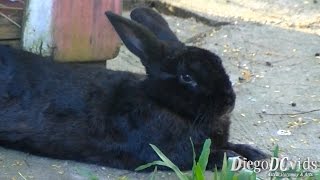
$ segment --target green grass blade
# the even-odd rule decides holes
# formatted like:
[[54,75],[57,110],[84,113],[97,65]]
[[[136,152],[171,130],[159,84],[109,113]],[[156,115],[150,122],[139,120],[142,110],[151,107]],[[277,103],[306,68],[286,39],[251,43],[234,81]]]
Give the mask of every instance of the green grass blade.
[[158,160],[160,161],[156,161],[149,163],[148,163],[144,165],[142,165],[136,168],[135,171],[139,171],[143,170],[152,166],[157,166],[158,165],[163,166],[167,166],[168,168],[167,164],[162,161]]
[[256,180],[257,179],[256,174],[255,172],[251,172],[250,179],[251,180]]
[[192,177],[195,178],[196,174],[195,176],[196,166],[196,161],[195,160],[196,156],[193,142],[190,136],[191,147],[192,145],[193,159],[192,173]]
[[273,157],[279,157],[279,147],[277,144],[273,152]]
[[313,173],[313,177],[309,177],[311,178],[309,179],[320,180],[320,171],[315,172]]
[[228,168],[227,174],[227,178],[232,179],[237,176],[235,176],[236,171],[232,171],[232,169],[231,171],[232,165],[237,158],[238,157],[231,157],[227,159],[227,170]]
[[227,178],[226,175],[227,177],[227,170],[228,172],[227,168],[228,166],[227,161],[227,157],[225,152],[224,154],[223,163],[220,175],[220,179],[224,179],[223,180]]
[[116,179],[118,180],[128,180],[128,177],[126,176],[121,176]]
[[[280,146],[276,145],[273,151],[273,157],[274,157],[278,158],[279,156],[279,147]],[[277,164],[273,164],[272,170],[273,169],[274,169],[276,165]],[[278,177],[274,177],[274,179],[278,179]],[[277,169],[276,171],[278,171]],[[271,178],[272,180],[272,177]]]
[[203,172],[205,172],[209,157],[210,153],[211,140],[209,139],[207,139],[204,144],[203,147],[203,148],[198,161],[198,164],[200,164],[202,171]]
[[190,136],[190,140],[192,148],[193,156],[193,160],[195,161],[196,156],[193,142]]
[[204,171],[202,171],[202,168],[200,164],[198,162],[195,168],[195,180],[205,180]]
[[155,145],[150,144],[150,145],[157,154],[161,159],[164,162],[165,166],[166,166],[172,169],[176,174],[180,180],[188,180],[188,178],[184,173],[180,171],[180,169],[169,160]]
[[253,171],[246,169],[242,169],[237,173],[239,173],[238,175],[238,179],[241,180],[256,180],[256,173],[253,172]]
[[154,170],[151,176],[150,180],[155,180],[155,175],[157,171],[157,166],[155,166]]
[[217,168],[216,165],[214,171],[213,176],[213,180],[219,180],[219,173]]
[[232,176],[232,180],[239,180],[239,178],[237,174],[235,174]]

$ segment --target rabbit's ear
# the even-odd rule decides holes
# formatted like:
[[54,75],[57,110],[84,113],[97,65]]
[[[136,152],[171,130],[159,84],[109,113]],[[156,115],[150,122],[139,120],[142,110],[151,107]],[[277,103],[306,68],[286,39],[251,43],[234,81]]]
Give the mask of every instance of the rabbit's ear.
[[182,45],[182,44],[178,39],[176,36],[169,27],[168,23],[165,20],[162,16],[150,8],[141,7],[133,10],[130,15],[132,20],[133,20],[141,24],[146,27],[156,35],[159,40],[165,41],[169,41],[171,45],[171,43],[177,43]]
[[113,13],[108,10],[105,14],[111,23],[121,39],[127,48],[134,54],[140,58],[142,63],[145,67],[148,74],[154,74],[160,73],[161,60],[164,56],[162,51],[164,47],[163,43],[157,39],[155,35],[145,27],[140,24],[120,16]]

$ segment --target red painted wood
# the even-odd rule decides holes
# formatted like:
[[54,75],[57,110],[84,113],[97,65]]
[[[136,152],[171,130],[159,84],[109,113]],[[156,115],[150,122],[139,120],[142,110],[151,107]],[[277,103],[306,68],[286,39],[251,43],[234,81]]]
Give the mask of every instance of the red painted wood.
[[117,54],[119,45],[119,40],[111,25],[105,16],[104,11],[111,10],[119,14],[121,13],[121,0],[54,0],[53,11],[53,36],[55,48],[54,53],[53,52],[55,59],[66,61],[92,61],[105,60],[113,57]]

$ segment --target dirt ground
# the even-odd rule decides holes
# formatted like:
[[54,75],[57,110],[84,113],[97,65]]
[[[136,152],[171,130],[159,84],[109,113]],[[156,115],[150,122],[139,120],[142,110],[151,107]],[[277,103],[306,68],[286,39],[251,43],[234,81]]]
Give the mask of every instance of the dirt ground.
[[[277,143],[280,147],[280,154],[291,159],[302,160],[308,157],[314,161],[320,161],[320,56],[316,53],[320,53],[320,1],[286,0],[281,1],[261,0],[218,0],[214,1],[204,0],[195,1],[185,0],[170,1],[171,4],[185,8],[211,20],[228,22],[231,24],[218,26],[209,26],[197,21],[193,18],[184,19],[173,16],[165,16],[173,30],[183,42],[210,50],[221,57],[233,83],[237,96],[236,106],[232,115],[231,136],[230,141],[235,142],[248,143],[258,147],[266,152],[271,153]],[[96,177],[100,179],[150,179],[150,174],[138,173],[79,163],[71,161],[55,160],[0,148],[0,179],[78,179],[92,179]],[[107,68],[132,71],[141,73],[145,72],[138,59],[123,46],[117,58],[107,61]],[[159,172],[156,179],[177,179],[171,172]],[[261,178],[265,178],[265,174],[260,174]],[[128,12],[124,12],[124,16],[128,16]]]

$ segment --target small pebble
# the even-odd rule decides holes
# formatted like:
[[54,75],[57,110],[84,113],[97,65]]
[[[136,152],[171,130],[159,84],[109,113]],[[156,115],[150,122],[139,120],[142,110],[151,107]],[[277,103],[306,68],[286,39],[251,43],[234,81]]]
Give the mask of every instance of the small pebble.
[[291,132],[288,130],[278,130],[277,133],[278,135],[285,136],[291,135]]
[[245,80],[243,77],[239,77],[238,79],[240,83],[244,82]]

